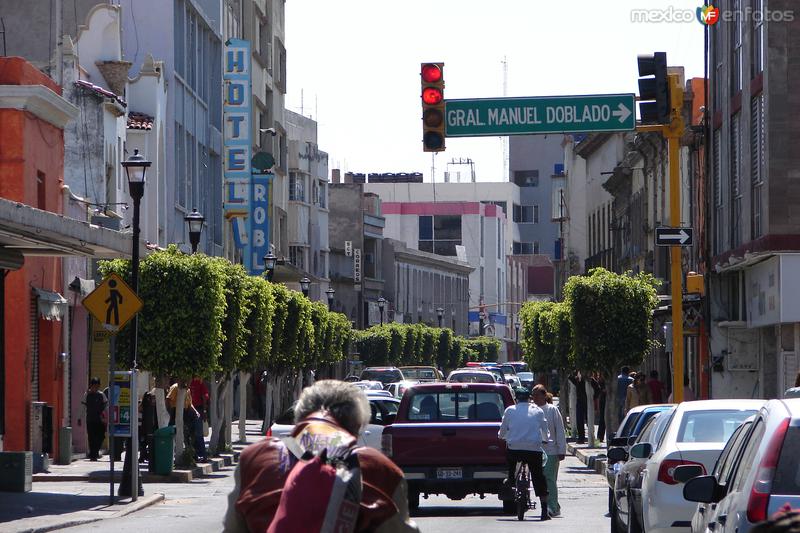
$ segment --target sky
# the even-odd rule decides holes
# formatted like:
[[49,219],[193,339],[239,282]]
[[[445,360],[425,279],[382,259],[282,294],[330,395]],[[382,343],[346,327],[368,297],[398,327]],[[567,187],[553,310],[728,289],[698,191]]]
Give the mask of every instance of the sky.
[[478,181],[504,181],[503,141],[500,137],[446,139],[446,151],[433,156],[422,151],[422,136],[419,69],[422,61],[444,62],[445,99],[468,98],[596,94],[637,92],[637,55],[665,50],[670,66],[684,66],[687,78],[703,76],[703,26],[695,20],[684,22],[632,22],[632,10],[657,10],[655,17],[670,18],[666,10],[694,12],[702,1],[670,0],[587,0],[557,1],[529,0],[342,0],[286,0],[287,91],[285,107],[318,121],[318,147],[329,154],[329,167],[355,172],[422,172],[429,182],[433,164],[437,183],[442,181],[448,161],[470,158],[474,161]]

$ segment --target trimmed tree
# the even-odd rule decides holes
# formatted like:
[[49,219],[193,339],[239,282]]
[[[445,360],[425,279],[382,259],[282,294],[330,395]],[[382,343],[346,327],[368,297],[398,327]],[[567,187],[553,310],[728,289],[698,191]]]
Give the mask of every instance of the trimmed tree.
[[572,329],[573,351],[577,368],[603,372],[608,386],[608,399],[606,403],[606,420],[609,434],[615,430],[619,423],[617,410],[614,406],[617,392],[616,373],[621,366],[639,366],[653,345],[652,334],[652,313],[658,303],[656,290],[658,283],[651,274],[616,274],[597,267],[587,276],[572,276],[565,286],[565,302],[569,310]]

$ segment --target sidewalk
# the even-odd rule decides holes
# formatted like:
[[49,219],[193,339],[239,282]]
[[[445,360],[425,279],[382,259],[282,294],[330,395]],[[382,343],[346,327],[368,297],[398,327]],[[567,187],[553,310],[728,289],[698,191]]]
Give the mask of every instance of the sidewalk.
[[[128,498],[120,499],[115,497],[115,505],[109,505],[109,463],[107,456],[96,462],[80,458],[69,465],[51,465],[48,473],[33,475],[33,491],[25,493],[0,493],[0,530],[4,532],[43,532],[86,524],[109,518],[121,517],[169,499],[169,490],[144,496],[133,502]],[[175,470],[171,476],[160,476],[147,472],[147,464],[140,465],[143,483],[185,483],[205,476],[237,461],[241,450],[246,446],[262,438],[260,420],[247,420],[246,443],[239,443],[238,424],[234,421],[232,433],[233,452],[187,470]],[[121,480],[123,462],[116,462],[115,467],[115,482]],[[115,484],[115,495],[118,488]]]
[[587,466],[594,469],[598,473],[606,475],[606,450],[605,443],[596,442],[596,447],[592,448],[587,444],[577,444],[573,442],[567,442],[567,451],[579,459]]

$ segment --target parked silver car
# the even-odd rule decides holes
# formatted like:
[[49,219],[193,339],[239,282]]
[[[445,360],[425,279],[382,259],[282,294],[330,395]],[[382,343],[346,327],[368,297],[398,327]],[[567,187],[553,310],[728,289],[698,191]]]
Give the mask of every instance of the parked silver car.
[[730,465],[711,474],[693,478],[684,484],[683,495],[687,500],[700,503],[694,514],[705,513],[714,515],[701,526],[701,520],[692,520],[692,527],[716,533],[747,533],[755,523],[762,521],[787,504],[794,508],[800,507],[800,403],[799,399],[771,400],[758,411],[745,433],[739,435],[740,442],[728,443],[734,458],[727,461]]

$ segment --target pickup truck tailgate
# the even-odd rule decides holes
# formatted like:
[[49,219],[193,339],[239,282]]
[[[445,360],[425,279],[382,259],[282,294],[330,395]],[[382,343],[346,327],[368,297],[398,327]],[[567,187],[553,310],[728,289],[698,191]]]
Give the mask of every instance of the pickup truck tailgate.
[[399,466],[423,466],[434,465],[438,466],[478,464],[483,465],[505,465],[505,444],[496,436],[501,424],[492,422],[454,423],[397,423],[384,430],[386,434],[391,434],[393,454],[392,459]]

